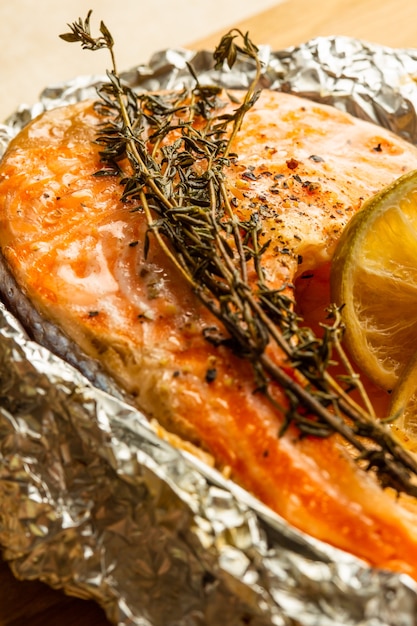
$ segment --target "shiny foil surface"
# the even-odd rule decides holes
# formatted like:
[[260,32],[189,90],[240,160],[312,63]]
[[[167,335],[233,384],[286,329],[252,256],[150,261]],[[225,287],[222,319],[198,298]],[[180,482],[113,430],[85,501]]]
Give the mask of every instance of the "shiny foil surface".
[[[76,596],[94,599],[104,607],[110,621],[120,626],[366,626],[411,626],[417,623],[417,585],[408,577],[372,569],[358,559],[298,532],[239,487],[197,459],[170,446],[157,436],[145,417],[114,394],[112,382],[97,390],[75,369],[29,338],[5,306],[0,305],[0,545],[16,576],[26,579],[39,579]],[[263,87],[293,92],[343,108],[353,114],[383,125],[417,144],[417,50],[392,50],[346,38],[319,38],[298,47],[276,52],[261,46],[260,53],[264,63]],[[155,54],[149,62],[125,72],[124,79],[137,89],[175,88],[191,81],[186,63],[192,63],[201,83],[216,83],[229,88],[247,87],[254,68],[243,60],[231,70],[213,71],[211,54],[204,51],[168,50]],[[0,129],[1,151],[24,124],[43,110],[92,96],[101,77],[88,76],[45,89],[35,106],[20,108]]]

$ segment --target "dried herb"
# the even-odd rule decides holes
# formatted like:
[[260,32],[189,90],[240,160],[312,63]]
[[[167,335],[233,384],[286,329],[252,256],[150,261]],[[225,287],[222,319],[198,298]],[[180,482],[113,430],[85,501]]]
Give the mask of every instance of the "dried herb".
[[[275,406],[286,418],[281,431],[295,424],[301,436],[327,437],[336,432],[356,451],[356,458],[365,469],[374,471],[381,484],[417,496],[417,462],[393,437],[384,423],[376,419],[366,394],[341,347],[342,327],[338,309],[332,308],[323,338],[316,337],[311,329],[303,327],[285,290],[270,290],[262,266],[262,257],[270,242],[260,243],[262,218],[255,210],[248,221],[240,221],[236,215],[226,185],[224,170],[232,158],[231,145],[241,127],[245,114],[256,102],[262,69],[256,48],[247,34],[234,30],[224,36],[214,53],[215,67],[233,66],[237,58],[243,56],[251,59],[256,66],[255,76],[241,103],[232,114],[221,112],[221,90],[215,86],[201,85],[191,66],[190,71],[196,81],[193,89],[169,94],[136,94],[121,81],[116,69],[112,35],[102,22],[99,37],[95,38],[90,33],[90,12],[85,21],[79,20],[70,25],[70,32],[60,36],[68,42],[80,42],[83,47],[92,50],[108,48],[112,61],[112,70],[108,71],[109,81],[99,88],[97,110],[104,118],[97,137],[103,168],[98,174],[119,174],[123,185],[122,200],[136,202],[145,212],[149,228],[144,251],[150,247],[152,235],[198,297],[219,321],[219,327],[205,329],[205,339],[215,344],[224,344],[253,366],[255,388],[275,403],[269,388],[272,380],[286,391],[288,407]],[[328,373],[333,353],[337,353],[346,370],[345,379],[337,381]],[[265,348],[273,342],[285,356],[283,368],[269,356]],[[363,407],[354,402],[347,391],[358,388],[363,398]],[[247,269],[252,266],[258,278],[255,285],[249,282]],[[124,173],[120,163],[127,158],[130,172]]]

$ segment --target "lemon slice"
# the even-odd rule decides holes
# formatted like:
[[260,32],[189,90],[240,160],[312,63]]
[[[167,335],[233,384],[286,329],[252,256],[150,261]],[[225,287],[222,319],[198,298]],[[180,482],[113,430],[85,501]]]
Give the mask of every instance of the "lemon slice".
[[343,305],[342,316],[346,326],[345,343],[352,357],[365,374],[380,387],[390,390],[394,388],[401,369],[417,349],[417,170],[403,176],[364,203],[363,207],[351,220],[345,229],[339,242],[332,262],[331,281],[331,299],[339,306]]

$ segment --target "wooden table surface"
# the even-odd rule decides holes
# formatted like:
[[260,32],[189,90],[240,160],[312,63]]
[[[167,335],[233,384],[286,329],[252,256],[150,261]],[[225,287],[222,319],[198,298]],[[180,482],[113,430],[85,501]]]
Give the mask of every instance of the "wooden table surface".
[[[249,32],[253,41],[264,44],[270,44],[274,50],[295,45],[314,37],[324,35],[347,35],[395,47],[417,47],[417,8],[414,0],[321,0],[317,2],[310,0],[284,0],[272,8],[250,18],[232,25]],[[71,598],[38,582],[16,581],[5,563],[0,563],[0,626],[110,626],[102,610],[92,602]],[[219,36],[224,33],[225,29],[197,41],[189,40],[183,42],[186,47],[211,49],[219,40]]]
[[[270,44],[274,50],[301,43],[318,36],[345,35],[393,47],[417,47],[417,6],[414,0],[320,0],[315,2],[311,0],[284,0],[284,1],[252,18],[244,20],[236,25],[245,32],[249,31],[253,42]],[[220,32],[211,35],[194,43],[194,47],[213,48],[219,40]]]

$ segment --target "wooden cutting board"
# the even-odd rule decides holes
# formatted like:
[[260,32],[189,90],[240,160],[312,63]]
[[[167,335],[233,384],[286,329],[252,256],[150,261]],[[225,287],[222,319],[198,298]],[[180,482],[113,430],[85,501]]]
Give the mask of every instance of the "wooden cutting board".
[[71,598],[58,591],[52,589],[38,581],[17,581],[13,576],[7,564],[0,561],[0,626],[110,626],[101,608],[94,602]]
[[[344,35],[393,47],[417,47],[416,3],[412,0],[321,0],[317,2],[310,0],[284,0],[272,8],[253,17],[240,22],[237,26],[244,32],[249,31],[252,40],[256,43],[268,44],[275,50],[302,43],[319,36]],[[224,33],[220,31],[193,43],[191,47],[212,50]]]

